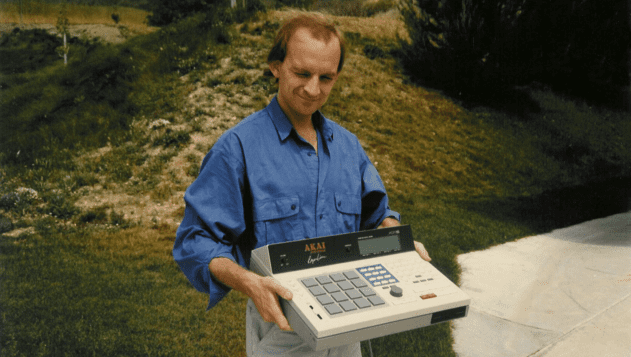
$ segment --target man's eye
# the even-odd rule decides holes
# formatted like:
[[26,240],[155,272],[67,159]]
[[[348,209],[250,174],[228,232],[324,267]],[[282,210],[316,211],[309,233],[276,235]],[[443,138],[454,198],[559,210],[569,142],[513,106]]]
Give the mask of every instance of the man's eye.
[[331,81],[332,79],[331,77],[325,76],[320,78],[322,79],[320,80],[325,81]]
[[309,76],[309,74],[307,73],[296,73],[299,77],[308,78]]

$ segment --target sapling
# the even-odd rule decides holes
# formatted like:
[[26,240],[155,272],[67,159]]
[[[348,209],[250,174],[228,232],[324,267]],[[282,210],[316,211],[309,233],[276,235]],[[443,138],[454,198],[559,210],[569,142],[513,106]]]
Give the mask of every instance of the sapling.
[[64,58],[64,65],[67,65],[67,61],[69,49],[67,42],[67,36],[69,28],[69,21],[67,15],[67,3],[64,3],[59,13],[57,21],[56,27],[58,34],[63,37],[63,46],[57,48],[57,51],[60,56]]

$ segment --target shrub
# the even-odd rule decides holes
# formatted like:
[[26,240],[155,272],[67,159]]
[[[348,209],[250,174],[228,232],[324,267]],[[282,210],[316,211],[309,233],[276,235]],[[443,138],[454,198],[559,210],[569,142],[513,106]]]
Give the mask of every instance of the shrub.
[[473,0],[446,0],[438,2],[426,0],[405,0],[400,3],[400,9],[412,43],[402,42],[404,66],[413,76],[431,85],[458,91],[470,89],[482,85],[482,76],[488,61],[487,55],[491,49],[496,35],[495,30],[507,25],[501,22],[502,7],[506,2],[477,1]]
[[0,196],[0,208],[7,210],[11,210],[12,209],[16,206],[19,201],[19,197],[17,193],[13,192],[11,192]]
[[0,234],[13,230],[13,222],[8,218],[1,214],[0,215]]
[[400,40],[402,65],[412,77],[429,85],[457,93],[487,93],[489,88],[495,88],[495,93],[513,85],[530,83],[534,80],[567,89],[581,88],[586,90],[599,83],[598,89],[608,85],[616,88],[628,86],[627,50],[631,35],[629,28],[624,26],[624,4],[618,0],[613,7],[605,7],[598,1],[561,0],[552,2],[527,0],[503,0],[498,2],[489,0],[402,0],[399,7],[411,40]]
[[44,199],[46,206],[41,211],[41,213],[48,214],[53,217],[61,219],[68,219],[79,213],[79,209],[75,206],[73,201],[66,193],[56,190],[46,195]]

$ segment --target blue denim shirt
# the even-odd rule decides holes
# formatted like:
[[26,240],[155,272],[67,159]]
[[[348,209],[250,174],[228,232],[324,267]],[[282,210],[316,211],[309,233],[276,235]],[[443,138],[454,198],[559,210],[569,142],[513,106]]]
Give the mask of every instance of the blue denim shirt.
[[210,295],[208,309],[218,302],[231,290],[211,277],[208,265],[213,258],[226,257],[248,269],[251,250],[268,244],[343,233],[375,228],[387,217],[400,218],[399,214],[389,209],[385,188],[377,172],[354,135],[317,112],[312,117],[318,133],[318,152],[307,142],[298,135],[275,98],[266,108],[250,116],[223,134],[203,160],[199,175],[187,190],[184,197],[186,204],[184,219],[178,229],[173,250],[174,259],[195,288]]

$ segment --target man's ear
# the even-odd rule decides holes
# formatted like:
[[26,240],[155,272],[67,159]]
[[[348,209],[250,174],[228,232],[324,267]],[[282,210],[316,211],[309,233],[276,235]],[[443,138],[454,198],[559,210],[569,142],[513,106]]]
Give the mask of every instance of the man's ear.
[[269,63],[269,68],[272,73],[274,76],[274,77],[278,79],[280,76],[280,68],[282,64],[282,62],[277,60]]

